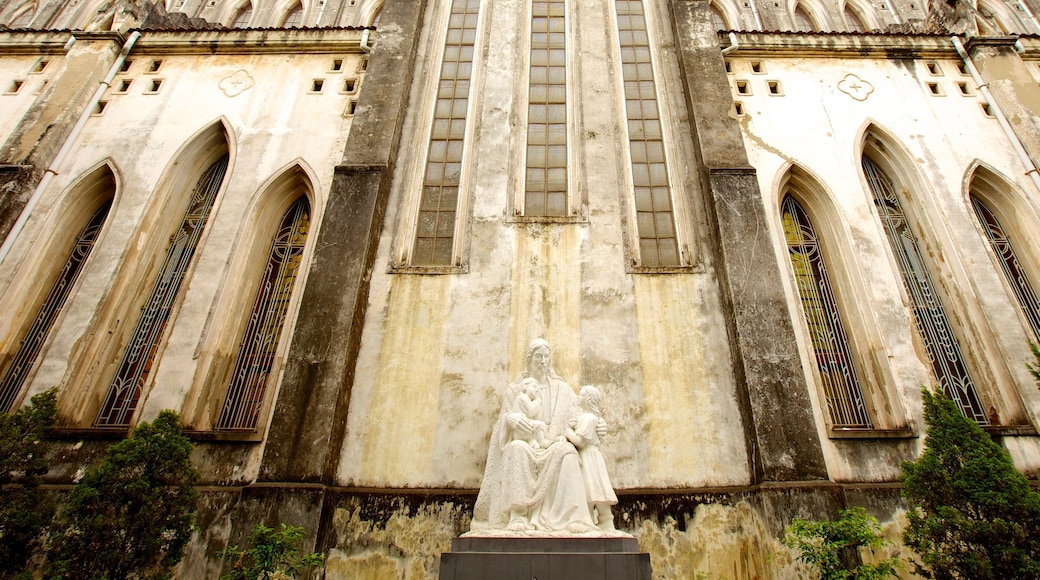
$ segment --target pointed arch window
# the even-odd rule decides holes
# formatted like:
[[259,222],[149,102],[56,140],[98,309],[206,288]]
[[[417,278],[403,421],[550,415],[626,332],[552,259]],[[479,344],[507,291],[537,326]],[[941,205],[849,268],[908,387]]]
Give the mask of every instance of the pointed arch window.
[[240,7],[233,18],[229,26],[231,28],[244,28],[248,27],[253,15],[253,7],[251,3],[247,3]]
[[833,427],[845,429],[872,429],[873,425],[868,414],[848,337],[845,330],[823,258],[819,239],[809,217],[793,196],[787,195],[782,203],[783,227],[804,316],[810,334],[817,372],[825,396],[830,422]]
[[795,7],[794,16],[794,21],[797,32],[814,32],[818,30],[818,28],[809,14],[801,4]]
[[709,6],[711,13],[714,26],[716,30],[729,30],[730,28],[725,17],[719,7],[714,3],[710,3]]
[[293,28],[300,27],[303,19],[303,8],[301,4],[297,3],[287,12],[282,24],[282,28]]
[[310,204],[304,195],[293,204],[284,216],[272,242],[266,266],[254,300],[250,318],[238,350],[230,384],[215,429],[230,431],[252,431],[256,429],[271,371],[291,297],[300,268],[310,222]]
[[1026,318],[1032,331],[1034,340],[1040,341],[1040,300],[1020,261],[1010,238],[996,215],[974,190],[975,183],[973,179],[973,190],[969,195],[971,203],[977,217],[985,232],[991,248],[995,255],[1007,280],[1013,291],[1023,314]]
[[848,31],[853,32],[863,32],[867,30],[867,27],[864,23],[863,19],[857,11],[850,5],[846,4],[844,11],[844,17]]
[[44,301],[38,310],[32,324],[21,341],[18,349],[0,376],[0,412],[8,412],[18,397],[35,362],[83,267],[107,218],[112,202],[110,197],[94,213],[87,224],[78,235],[64,265],[59,272]]
[[17,14],[11,21],[8,28],[15,29],[28,27],[32,21],[36,11],[36,5],[31,3],[28,7]]
[[121,359],[101,409],[95,421],[95,427],[127,427],[135,411],[143,388],[154,365],[168,318],[209,217],[212,206],[225,177],[229,157],[226,153],[204,171],[197,183],[181,223],[172,238],[162,265]]
[[941,387],[959,406],[964,414],[981,425],[989,425],[990,421],[965,364],[955,335],[915,236],[904,213],[892,180],[876,162],[864,155],[861,161],[863,170],[873,195],[876,207],[890,245],[896,257],[903,283],[910,300],[913,317],[926,349],[933,374]]

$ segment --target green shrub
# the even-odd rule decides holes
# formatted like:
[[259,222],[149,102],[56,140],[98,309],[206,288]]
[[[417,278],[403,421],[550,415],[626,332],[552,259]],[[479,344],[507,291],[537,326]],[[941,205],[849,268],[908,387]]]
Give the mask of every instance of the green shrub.
[[39,488],[40,479],[49,469],[48,451],[49,443],[46,438],[56,419],[56,389],[32,397],[30,406],[21,407],[9,414],[0,414],[0,577],[8,577],[23,571],[34,551],[40,547],[43,531],[52,519],[55,509],[52,497]]
[[928,426],[925,441],[926,449],[917,461],[902,463],[903,494],[909,505],[909,524],[903,535],[904,542],[920,555],[924,568],[915,571],[925,577],[941,579],[1040,578],[1040,495],[1030,488],[1028,480],[1016,470],[1008,453],[973,421],[965,417],[955,403],[945,395],[924,389],[924,418]]
[[111,446],[105,459],[98,467],[89,471],[75,487],[60,514],[48,540],[48,557],[51,575],[62,578],[121,580],[127,578],[153,579],[170,577],[172,568],[181,558],[191,534],[198,494],[194,487],[199,475],[190,462],[192,444],[182,435],[179,416],[174,411],[162,411],[152,424],[140,423],[129,438]]
[[889,542],[881,538],[879,522],[860,506],[839,511],[839,519],[814,522],[796,518],[786,530],[783,545],[799,553],[798,560],[812,567],[820,576],[821,580],[878,580],[895,576],[898,562],[896,558],[889,558],[875,564],[856,564],[859,548],[865,548],[873,552],[883,549]]
[[250,547],[242,551],[237,544],[217,553],[222,560],[233,562],[231,572],[222,576],[220,580],[263,580],[276,577],[288,577],[295,578],[305,569],[320,566],[324,563],[324,555],[320,553],[302,554],[300,548],[304,532],[304,528],[280,524],[278,530],[259,524],[253,530],[250,537]]

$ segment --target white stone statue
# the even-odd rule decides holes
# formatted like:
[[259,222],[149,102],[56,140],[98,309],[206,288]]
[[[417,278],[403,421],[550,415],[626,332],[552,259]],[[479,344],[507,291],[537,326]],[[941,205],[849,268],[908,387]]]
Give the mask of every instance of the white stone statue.
[[[544,339],[531,341],[526,354],[526,370],[506,388],[502,396],[499,416],[492,430],[484,476],[475,506],[470,535],[570,536],[579,535],[627,535],[614,530],[610,507],[617,501],[609,482],[598,447],[599,437],[606,434],[606,427],[598,415],[599,391],[589,390],[580,409],[574,391],[551,369],[549,345]],[[583,472],[583,458],[587,458],[588,468]]]

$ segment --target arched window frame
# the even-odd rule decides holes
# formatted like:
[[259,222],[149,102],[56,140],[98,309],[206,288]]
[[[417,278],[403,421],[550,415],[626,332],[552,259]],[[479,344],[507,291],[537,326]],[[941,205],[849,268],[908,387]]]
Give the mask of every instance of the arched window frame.
[[37,7],[35,2],[29,2],[22,8],[13,13],[8,24],[8,28],[15,29],[30,27],[37,11]]
[[[961,264],[961,260],[947,229],[948,220],[937,206],[916,165],[898,142],[876,126],[870,124],[864,132],[859,159],[868,159],[881,170],[890,182],[906,223],[915,236],[921,261],[931,279],[930,290],[941,302],[951,334],[956,340],[962,363],[971,377],[981,410],[974,413],[981,424],[994,428],[1027,424],[1024,409],[1010,373],[1002,358],[994,359],[986,355],[994,340],[983,315],[977,308],[977,300],[969,296],[972,287]],[[908,292],[895,250],[879,216],[870,180],[862,168],[860,174],[864,190],[874,206],[874,213],[894,271],[900,277],[899,292],[905,305],[911,309],[911,320],[918,342],[925,348],[927,339],[920,333],[913,310],[914,300]],[[934,377],[930,357],[924,349],[918,353],[921,361]],[[942,267],[937,267],[933,258],[938,255],[943,256]]]
[[[846,221],[833,196],[820,179],[802,166],[790,165],[779,171],[771,203],[781,265],[789,274],[785,283],[788,289],[790,310],[798,336],[808,382],[816,386],[814,390],[820,420],[831,438],[847,438],[904,435],[911,434],[908,414],[902,404],[896,380],[891,367],[885,339],[877,325],[861,263],[856,258],[856,253]],[[826,394],[815,369],[817,364],[810,334],[806,322],[784,232],[782,203],[787,196],[793,197],[810,217],[822,250],[822,256],[828,270],[830,282],[851,348],[854,364],[859,376],[863,399],[872,424],[872,428],[850,429],[836,427],[826,408]]]
[[[263,434],[280,387],[282,373],[300,303],[321,221],[324,202],[312,171],[302,160],[297,160],[276,174],[261,186],[250,205],[249,216],[238,236],[236,250],[213,308],[214,318],[207,323],[191,390],[186,399],[183,414],[187,428],[193,431],[216,432],[219,439],[259,440]],[[310,204],[310,226],[289,305],[284,317],[274,361],[267,377],[263,404],[254,430],[216,430],[237,353],[248,324],[248,316],[253,308],[262,271],[266,268],[273,237],[286,213],[302,195]]]
[[791,13],[792,17],[793,31],[806,33],[819,32],[823,30],[820,20],[815,11],[805,2],[799,2],[794,5]]
[[[217,159],[226,154],[230,156],[227,171],[209,216],[216,215],[234,168],[234,135],[226,119],[221,118],[197,132],[170,158],[149,197],[149,203],[134,225],[126,224],[120,234],[123,254],[110,279],[117,281],[106,290],[91,321],[88,337],[69,356],[62,382],[64,386],[59,404],[61,416],[66,417],[68,427],[92,427],[110,387],[115,373],[167,251],[172,234],[180,226],[194,189],[202,173]],[[157,373],[153,369],[141,390],[135,413],[128,422],[133,427],[146,403]],[[175,320],[184,298],[186,285],[182,285],[170,308],[169,320]],[[167,323],[155,361],[161,363],[162,345],[167,343],[174,324]],[[195,256],[205,246],[211,230],[207,226],[199,240]],[[198,262],[196,258],[185,273],[185,280],[190,281]]]
[[842,10],[842,17],[849,32],[857,32],[850,22],[850,16],[863,28],[859,32],[867,32],[881,28],[871,11],[863,9],[858,3],[850,0],[846,2]]
[[712,15],[713,22],[717,30],[731,30],[733,27],[729,24],[729,20],[726,13],[723,10],[716,2],[709,2],[709,8]]
[[302,3],[298,1],[285,10],[281,19],[279,26],[283,28],[300,28],[305,27],[303,23],[305,14],[305,9]]
[[[968,210],[975,220],[983,244],[1008,292],[1009,300],[1021,316],[1027,329],[1032,331],[1031,341],[1040,343],[1040,265],[1037,253],[1033,250],[1040,242],[1036,217],[1018,189],[997,172],[979,163],[970,171],[966,181]],[[1001,237],[1005,246],[1002,253],[994,245],[1000,242]],[[983,221],[987,213],[990,220]]]
[[[17,391],[6,397],[0,412],[15,408],[34,394],[54,385],[46,385],[34,390],[31,386],[36,369],[45,355],[45,350],[52,337],[60,330],[62,318],[83,282],[85,272],[91,263],[90,256],[106,235],[108,218],[114,211],[120,180],[118,173],[111,161],[106,160],[87,171],[60,195],[61,202],[44,225],[37,229],[46,237],[33,239],[28,254],[16,270],[11,284],[5,291],[0,307],[6,314],[0,323],[0,338],[4,354],[18,351],[28,332],[45,309],[45,304],[86,227],[103,208],[108,207],[90,246],[90,252],[78,265],[78,271],[65,291],[60,305],[52,304],[51,320],[39,348]],[[9,369],[0,366],[0,379]],[[23,231],[23,236],[33,229]]]
[[254,8],[252,3],[248,1],[241,4],[233,11],[231,16],[228,21],[228,28],[248,28],[254,15]]

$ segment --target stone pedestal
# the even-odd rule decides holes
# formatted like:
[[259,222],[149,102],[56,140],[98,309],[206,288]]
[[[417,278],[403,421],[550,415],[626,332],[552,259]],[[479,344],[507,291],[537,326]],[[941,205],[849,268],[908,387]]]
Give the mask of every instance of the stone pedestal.
[[652,580],[649,553],[640,553],[637,539],[629,537],[583,538],[463,537],[453,539],[452,551],[441,555],[440,580],[593,580]]

